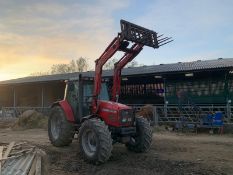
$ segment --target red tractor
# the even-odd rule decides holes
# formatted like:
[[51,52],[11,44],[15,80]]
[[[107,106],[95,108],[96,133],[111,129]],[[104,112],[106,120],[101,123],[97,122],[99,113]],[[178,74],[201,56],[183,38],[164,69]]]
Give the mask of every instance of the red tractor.
[[[160,39],[156,32],[144,28],[123,20],[121,20],[121,32],[113,40],[100,57],[96,61],[94,83],[88,77],[84,77],[80,74],[76,80],[67,81],[64,100],[53,103],[49,118],[48,129],[49,138],[52,144],[57,147],[70,145],[75,133],[78,132],[78,137],[79,149],[84,159],[95,164],[103,163],[108,160],[111,154],[113,144],[117,142],[125,144],[128,149],[135,152],[145,152],[149,150],[152,140],[152,130],[147,120],[142,117],[135,117],[135,113],[133,107],[118,103],[118,98],[120,94],[121,76],[121,71],[126,64],[134,59],[140,52],[143,48],[143,46],[147,46],[157,48],[172,41],[168,37]],[[102,79],[102,70],[103,66],[117,51],[125,52],[122,58],[115,64],[111,99],[110,101],[106,84]]]

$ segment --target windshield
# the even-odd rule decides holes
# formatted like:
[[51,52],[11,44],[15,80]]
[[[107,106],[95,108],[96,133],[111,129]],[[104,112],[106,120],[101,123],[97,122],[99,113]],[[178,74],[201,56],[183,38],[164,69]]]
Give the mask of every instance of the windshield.
[[[93,94],[93,90],[94,86],[93,83],[88,83],[84,85],[83,89],[84,97],[92,96]],[[109,100],[109,97],[106,83],[102,83],[101,86],[101,91],[99,97],[100,100]]]

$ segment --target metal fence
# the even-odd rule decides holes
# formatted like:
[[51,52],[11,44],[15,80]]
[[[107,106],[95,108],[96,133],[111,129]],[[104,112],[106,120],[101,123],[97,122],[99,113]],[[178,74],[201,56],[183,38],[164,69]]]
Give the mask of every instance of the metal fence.
[[38,112],[45,114],[43,115],[48,115],[49,113],[49,109],[51,108],[47,107],[2,107],[1,111],[0,112],[0,117],[3,118],[16,118],[21,115],[24,111],[30,110],[34,110]]
[[[224,123],[233,123],[233,106],[229,105],[201,105],[196,105],[198,109],[195,109],[195,107],[187,105],[183,105],[181,109],[178,105],[158,105],[152,104],[154,111],[154,115],[155,115],[154,119],[158,121],[158,123],[162,124],[167,123],[175,123],[181,121],[181,118],[185,118],[187,122],[194,123],[198,122],[200,118],[209,114],[212,114],[216,112],[222,112],[223,116]],[[144,106],[146,106],[143,104],[133,104],[135,105],[130,105],[138,111]]]
[[[229,105],[197,105],[200,110],[195,110],[192,106],[186,105],[182,106],[182,111],[178,105],[158,105],[152,104],[154,113],[154,122],[163,124],[164,123],[175,123],[181,120],[182,117],[185,117],[188,122],[193,123],[197,122],[200,117],[205,116],[209,114],[221,111],[223,115],[224,123],[233,123],[233,106]],[[34,110],[48,116],[50,107],[2,107],[2,110],[0,110],[0,117],[5,118],[13,117],[17,117],[27,110]],[[132,107],[139,111],[146,104],[131,104]]]

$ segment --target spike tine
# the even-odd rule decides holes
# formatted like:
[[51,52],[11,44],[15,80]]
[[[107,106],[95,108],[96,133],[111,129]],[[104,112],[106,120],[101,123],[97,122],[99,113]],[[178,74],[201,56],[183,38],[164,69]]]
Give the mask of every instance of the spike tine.
[[164,43],[169,41],[168,39],[167,41],[158,43],[158,45],[160,45]]
[[157,41],[161,41],[167,39],[169,37],[164,37],[166,38],[162,38]]
[[163,36],[165,34],[162,34],[158,36],[156,37],[159,38]]
[[172,38],[170,37],[167,37],[163,38],[157,41],[160,42],[167,40]]
[[163,43],[171,39],[169,38],[166,39],[158,42],[158,44],[159,44]]
[[163,43],[160,45],[159,46],[159,47],[169,43],[175,40],[170,40],[170,41]]
[[158,44],[163,43],[169,40],[170,39],[165,39],[167,40],[159,41]]
[[170,40],[159,44],[159,46],[160,46],[164,45],[173,41],[174,40]]
[[158,43],[162,43],[167,41],[171,39],[172,38],[168,38],[158,41]]

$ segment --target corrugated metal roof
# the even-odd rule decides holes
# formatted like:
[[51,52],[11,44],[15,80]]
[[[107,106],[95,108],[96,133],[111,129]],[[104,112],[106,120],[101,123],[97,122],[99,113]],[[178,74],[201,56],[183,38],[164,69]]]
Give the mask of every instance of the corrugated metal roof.
[[[7,84],[15,84],[26,83],[39,82],[56,81],[60,81],[67,80],[73,77],[78,77],[79,75],[80,74],[76,72],[74,73],[58,74],[51,75],[37,76],[32,76],[21,78],[9,80],[4,81],[0,81],[0,85]],[[84,74],[87,76],[93,76],[93,72],[85,72]]]
[[[222,59],[221,57],[221,59],[197,61],[189,62],[184,62],[169,64],[164,64],[147,66],[137,67],[127,68],[123,69],[122,74],[123,75],[127,76],[133,75],[150,74],[154,74],[165,73],[194,71],[210,69],[216,69],[233,68],[233,58]],[[65,74],[47,75],[45,76],[27,77],[16,79],[9,80],[0,82],[0,85],[7,84],[29,83],[34,82],[58,81],[62,80],[66,80],[70,78],[77,77],[78,77],[79,73],[69,73]],[[112,76],[113,72],[112,70],[107,70],[103,71],[103,76],[108,77],[108,76]],[[94,76],[94,72],[92,71],[88,71],[90,72],[85,72],[84,71],[83,76]]]
[[218,69],[229,68],[233,68],[233,58],[230,58],[226,59],[221,59],[211,60],[199,61],[201,60],[190,62],[183,62],[171,64],[162,64],[158,65],[146,66],[135,68],[130,68],[123,70],[123,75],[129,75],[142,74],[161,73],[178,72],[182,72],[193,71],[211,69]]

